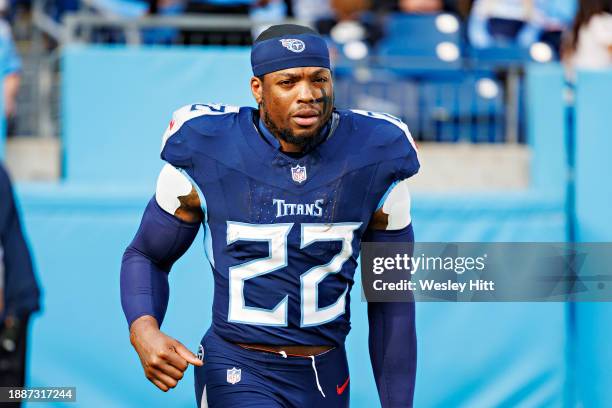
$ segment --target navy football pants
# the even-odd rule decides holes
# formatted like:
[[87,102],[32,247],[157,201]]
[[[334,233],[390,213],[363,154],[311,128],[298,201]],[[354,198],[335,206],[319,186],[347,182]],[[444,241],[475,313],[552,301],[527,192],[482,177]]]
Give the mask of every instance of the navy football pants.
[[248,350],[220,338],[211,328],[201,341],[204,351],[204,366],[195,368],[195,390],[198,407],[223,408],[229,407],[252,408],[302,408],[306,407],[327,408],[349,407],[349,380],[348,365],[344,347],[336,348],[312,358],[276,355],[272,353]]

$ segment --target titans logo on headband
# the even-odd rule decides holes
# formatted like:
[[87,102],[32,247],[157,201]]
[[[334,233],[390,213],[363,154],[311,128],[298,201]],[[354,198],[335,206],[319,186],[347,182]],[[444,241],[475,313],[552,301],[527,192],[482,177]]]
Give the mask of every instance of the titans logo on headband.
[[302,40],[296,39],[280,39],[282,40],[278,40],[281,42],[282,46],[293,52],[298,53],[299,53],[305,50],[305,44]]

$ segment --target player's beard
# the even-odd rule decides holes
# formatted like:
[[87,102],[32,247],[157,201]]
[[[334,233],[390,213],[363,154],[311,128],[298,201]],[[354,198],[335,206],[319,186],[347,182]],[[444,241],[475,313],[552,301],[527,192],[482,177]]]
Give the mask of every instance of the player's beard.
[[274,123],[268,113],[263,98],[260,107],[264,111],[263,119],[264,123],[270,132],[277,138],[285,142],[296,146],[303,152],[307,152],[311,150],[324,140],[327,135],[320,132],[332,116],[329,112],[326,120],[319,124],[319,126],[311,132],[305,133],[300,136],[296,136],[294,132],[289,128],[281,128]]

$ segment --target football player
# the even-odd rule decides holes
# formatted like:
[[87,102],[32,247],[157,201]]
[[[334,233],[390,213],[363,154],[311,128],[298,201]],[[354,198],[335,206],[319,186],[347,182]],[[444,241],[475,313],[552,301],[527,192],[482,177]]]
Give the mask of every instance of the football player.
[[[189,364],[195,365],[195,389],[198,406],[206,407],[347,407],[349,403],[349,374],[344,343],[350,328],[350,295],[361,242],[410,242],[414,240],[410,214],[410,195],[405,181],[419,170],[416,148],[405,124],[386,114],[335,109],[329,54],[325,41],[310,28],[294,25],[276,25],[266,30],[256,39],[251,52],[253,76],[249,85],[259,109],[213,104],[191,104],[176,111],[164,135],[161,156],[165,163],[158,179],[156,192],[145,210],[139,230],[124,254],[121,273],[122,304],[129,325],[131,341],[141,360],[147,378],[163,391],[175,387]],[[369,303],[368,308],[370,357],[382,407],[408,407],[412,405],[416,365],[416,341],[413,303]],[[214,275],[213,322],[201,341],[198,356],[160,330],[168,302],[168,274],[174,262],[188,249],[203,224],[205,235],[204,247]]]
[[[9,176],[0,162],[0,387],[23,387],[26,379],[26,355],[27,357],[29,323],[31,315],[39,309],[40,290],[36,279],[32,260],[21,225],[16,198]],[[21,406],[20,402],[3,403],[3,406],[17,408]]]

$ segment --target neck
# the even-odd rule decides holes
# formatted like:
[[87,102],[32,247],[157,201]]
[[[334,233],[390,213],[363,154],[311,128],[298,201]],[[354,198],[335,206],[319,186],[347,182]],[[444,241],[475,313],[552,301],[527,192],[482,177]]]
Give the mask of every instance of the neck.
[[304,149],[304,147],[289,143],[275,136],[276,138],[279,142],[281,146],[281,150],[282,152],[293,153],[301,153]]

